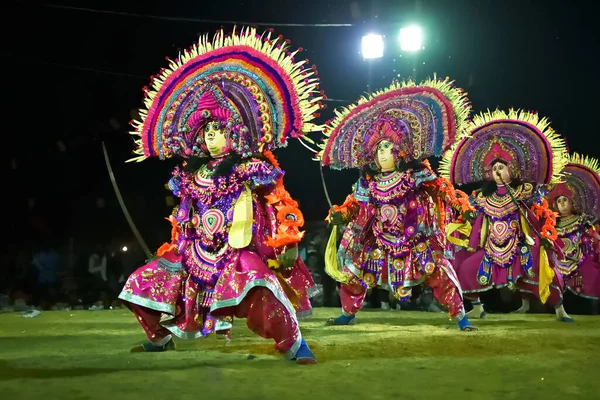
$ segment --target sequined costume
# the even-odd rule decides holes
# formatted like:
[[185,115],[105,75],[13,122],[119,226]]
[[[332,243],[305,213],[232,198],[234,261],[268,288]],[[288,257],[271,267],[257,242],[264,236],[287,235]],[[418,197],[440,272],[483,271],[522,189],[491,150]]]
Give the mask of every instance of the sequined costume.
[[440,167],[440,173],[455,185],[486,182],[484,189],[476,192],[472,198],[477,214],[467,232],[468,239],[463,240],[463,249],[457,253],[453,263],[466,297],[474,301],[476,316],[484,317],[485,313],[478,297],[479,293],[495,288],[516,287],[524,298],[537,297],[543,302],[561,309],[563,281],[549,257],[554,250],[560,251],[553,238],[555,215],[541,202],[545,186],[559,181],[566,162],[566,149],[564,141],[550,128],[548,121],[533,113],[511,110],[507,113],[500,111],[483,113],[474,117],[468,129],[470,133],[445,154]]
[[458,319],[461,330],[474,330],[464,313],[461,289],[456,276],[448,260],[452,255],[452,247],[445,237],[444,228],[453,214],[452,203],[458,203],[453,187],[449,183],[437,177],[427,162],[419,161],[431,156],[438,156],[453,143],[456,136],[461,133],[470,109],[466,98],[461,90],[452,86],[451,82],[434,79],[417,85],[413,82],[395,82],[387,89],[377,93],[340,112],[324,131],[326,138],[321,156],[322,164],[336,169],[368,167],[368,171],[355,185],[353,195],[340,207],[334,207],[335,214],[330,217],[348,224],[335,257],[334,242],[330,239],[326,258],[327,272],[342,284],[340,290],[343,315],[328,322],[335,325],[351,323],[362,305],[367,289],[376,285],[390,288],[396,297],[403,300],[411,297],[411,288],[422,283],[431,287],[437,300],[449,309],[450,316]]
[[587,157],[575,153],[570,156],[570,160],[564,170],[564,182],[557,185],[548,195],[548,201],[550,205],[558,214],[556,225],[557,234],[563,243],[562,256],[557,253],[552,253],[552,258],[558,270],[563,277],[566,289],[579,296],[596,300],[600,299],[600,255],[598,251],[598,237],[594,224],[600,215],[600,166],[598,160]]
[[270,32],[259,37],[254,29],[246,28],[228,35],[218,32],[212,41],[204,38],[153,79],[152,90],[146,89],[148,111],[142,111],[143,120],[134,123],[135,134],[139,136],[136,162],[153,156],[162,159],[177,156],[184,159],[183,165],[175,169],[167,187],[181,200],[170,219],[172,226],[172,239],[157,251],[157,257],[130,275],[119,297],[136,315],[150,341],[133,351],[165,351],[173,348],[172,335],[187,339],[206,336],[214,332],[230,335],[233,318],[246,318],[247,326],[260,336],[274,340],[276,349],[290,359],[303,363],[316,362],[299,330],[298,317],[310,312],[309,296],[314,289],[314,284],[306,267],[298,256],[297,244],[302,238],[303,216],[283,185],[283,173],[270,150],[285,145],[289,138],[300,138],[303,133],[317,128],[310,123],[320,106],[315,71],[294,60],[283,38],[272,39]]

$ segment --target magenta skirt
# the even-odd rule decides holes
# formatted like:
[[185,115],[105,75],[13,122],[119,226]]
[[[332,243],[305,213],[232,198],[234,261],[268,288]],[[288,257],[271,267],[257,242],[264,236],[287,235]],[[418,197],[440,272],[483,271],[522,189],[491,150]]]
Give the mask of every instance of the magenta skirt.
[[568,276],[563,276],[566,289],[579,296],[591,299],[600,299],[600,265],[591,259],[590,258],[586,258],[574,273]]
[[[480,277],[480,269],[485,253],[483,249],[472,253],[465,250],[457,251],[453,264],[465,297],[473,298],[475,294],[487,291],[491,289],[504,287],[514,284],[519,291],[539,298],[539,245],[530,246],[530,267],[525,269],[520,254],[516,254],[509,267],[502,267],[492,263],[487,278],[487,282],[482,283]],[[564,283],[560,274],[555,269],[555,276],[550,288],[550,295],[546,303],[552,306],[561,305]]]
[[[119,297],[121,300],[161,312],[165,314],[161,324],[178,337],[189,339],[205,336],[214,332],[224,332],[232,327],[233,308],[239,305],[251,289],[258,287],[264,287],[270,290],[292,315],[300,317],[310,314],[311,306],[309,298],[314,290],[314,283],[307,268],[300,259],[294,267],[282,276],[277,276],[274,271],[268,268],[257,253],[247,250],[241,250],[230,264],[224,268],[214,288],[210,288],[210,298],[204,287],[200,284],[183,268],[180,255],[173,251],[168,252],[135,271],[128,279]],[[294,291],[294,304],[290,299],[290,288]]]

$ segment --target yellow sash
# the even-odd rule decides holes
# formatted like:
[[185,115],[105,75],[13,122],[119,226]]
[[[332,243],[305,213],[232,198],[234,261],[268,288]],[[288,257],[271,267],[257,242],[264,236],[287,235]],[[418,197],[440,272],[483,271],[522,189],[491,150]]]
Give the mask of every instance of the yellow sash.
[[252,237],[253,211],[252,196],[250,188],[246,185],[244,190],[240,194],[234,206],[233,219],[229,233],[228,242],[232,248],[241,249],[246,247],[250,244]]
[[339,268],[337,260],[337,225],[334,225],[327,244],[325,252],[325,272],[332,278],[338,282],[343,283],[348,283],[348,277],[344,274],[343,274]]
[[[469,240],[468,238],[471,235],[472,227],[469,221],[465,221],[467,222],[461,224],[459,223],[451,223],[447,225],[446,230],[446,236],[447,240],[456,245],[467,248],[469,245]],[[468,237],[466,238],[468,239],[462,239],[452,236],[456,231]]]
[[273,271],[279,282],[284,292],[294,307],[297,307],[299,303],[299,295],[283,276],[279,270],[281,264],[278,260],[268,259],[267,262],[268,267]]
[[521,212],[520,219],[521,223],[521,227],[525,236],[526,241],[530,246],[535,244],[535,242],[531,236],[531,233],[529,225],[523,214]]
[[539,277],[539,294],[541,302],[545,304],[550,294],[550,286],[553,280],[555,272],[550,266],[548,256],[545,248],[540,246],[540,254]]

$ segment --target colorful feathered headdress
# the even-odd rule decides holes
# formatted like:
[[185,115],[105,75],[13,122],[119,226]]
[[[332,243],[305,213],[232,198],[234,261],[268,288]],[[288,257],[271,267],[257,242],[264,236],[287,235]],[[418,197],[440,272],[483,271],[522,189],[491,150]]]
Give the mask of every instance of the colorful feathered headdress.
[[130,161],[141,161],[150,157],[167,158],[177,154],[184,157],[206,155],[203,144],[203,129],[208,121],[217,121],[227,134],[231,148],[244,158],[263,150],[285,146],[289,138],[301,138],[305,132],[318,131],[320,127],[310,123],[322,107],[318,80],[315,68],[306,66],[307,60],[297,61],[295,57],[299,50],[289,52],[288,42],[281,37],[273,38],[270,31],[259,36],[254,28],[244,28],[227,36],[223,31],[218,31],[211,41],[205,35],[198,43],[182,53],[177,60],[169,60],[170,66],[152,78],[151,88],[144,88],[146,110],[140,110],[141,120],[132,122],[135,129],[132,134],[138,136],[135,154],[139,155]]
[[596,159],[574,153],[569,156],[569,162],[564,169],[564,183],[560,183],[552,190],[548,196],[549,201],[552,206],[556,207],[555,201],[562,196],[566,196],[571,200],[575,211],[579,213],[589,215],[593,217],[600,217],[600,162]]
[[563,168],[567,164],[568,158],[565,141],[551,128],[547,119],[541,118],[535,113],[511,109],[508,113],[502,111],[486,112],[475,116],[469,124],[468,129],[469,135],[463,138],[444,154],[439,170],[440,175],[447,178],[454,184],[460,185],[493,179],[491,172],[492,164],[496,161],[502,161],[508,165],[515,176],[527,182],[538,184],[555,184],[560,182]]
[[393,83],[387,88],[359,99],[357,103],[335,111],[335,118],[329,122],[323,130],[325,138],[320,146],[322,150],[317,157],[325,166],[330,166],[335,169],[352,168],[361,168],[374,162],[375,154],[378,143],[385,139],[392,142],[401,161],[408,162],[433,156],[440,156],[453,144],[456,139],[464,134],[470,110],[470,105],[463,90],[455,87],[449,79],[440,80],[435,77],[418,84],[411,80]]

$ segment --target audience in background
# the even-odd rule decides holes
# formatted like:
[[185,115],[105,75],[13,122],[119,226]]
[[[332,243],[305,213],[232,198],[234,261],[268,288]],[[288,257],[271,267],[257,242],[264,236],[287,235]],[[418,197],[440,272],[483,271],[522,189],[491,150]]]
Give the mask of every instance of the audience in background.
[[[79,309],[99,310],[119,306],[117,296],[125,279],[139,266],[145,263],[145,256],[137,244],[117,245],[115,241],[109,245],[96,244],[91,252],[75,251],[72,241],[67,246],[60,247],[47,241],[36,248],[27,242],[16,251],[10,251],[2,255],[0,270],[0,311],[26,311],[34,307],[40,310],[51,309],[56,310]],[[314,307],[340,307],[338,284],[325,273],[324,255],[330,232],[324,223],[307,227],[304,240],[300,243],[299,254],[309,269],[320,293],[311,299]],[[421,286],[413,289],[413,296],[410,301],[401,303],[394,299],[387,290],[377,288],[369,291],[364,307],[386,310],[415,310],[435,312],[444,312],[435,300],[429,287]],[[520,301],[519,296],[511,291],[505,290],[487,293],[486,304],[489,312],[510,312]],[[570,310],[587,314],[598,314],[597,303],[590,309],[589,303],[581,304],[567,294]],[[531,312],[544,312],[545,306],[533,303]]]
[[43,308],[48,308],[53,304],[59,300],[58,288],[61,282],[60,271],[61,260],[58,251],[50,245],[44,245],[35,251],[31,262],[35,269],[35,273],[36,277],[35,284],[33,291],[33,297],[35,304],[39,304]]

